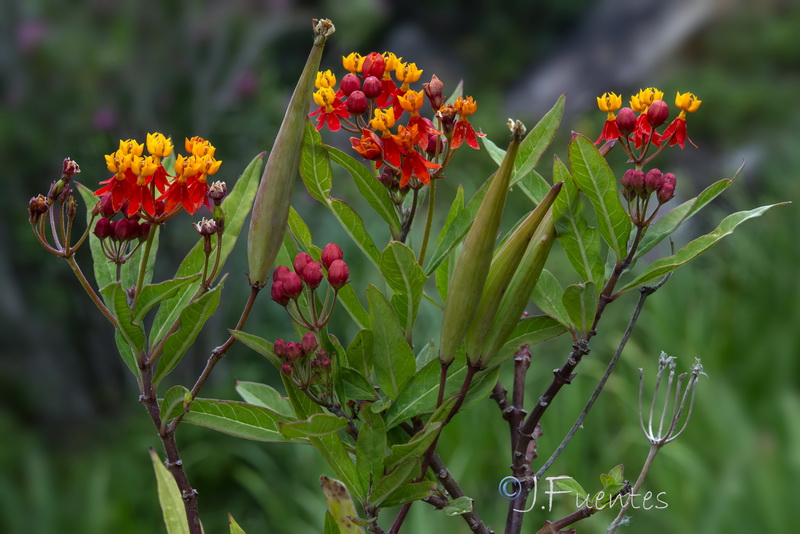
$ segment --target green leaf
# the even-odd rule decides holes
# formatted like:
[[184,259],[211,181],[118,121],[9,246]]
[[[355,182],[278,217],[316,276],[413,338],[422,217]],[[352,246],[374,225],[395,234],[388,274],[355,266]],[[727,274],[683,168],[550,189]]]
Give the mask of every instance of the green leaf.
[[352,367],[365,377],[371,377],[374,365],[373,360],[373,339],[372,332],[367,329],[361,329],[356,335],[346,350],[347,360],[350,366]]
[[384,470],[384,459],[386,455],[387,442],[385,422],[379,414],[373,414],[370,409],[361,411],[364,422],[360,429],[356,446],[356,466],[362,487],[369,488],[383,476]]
[[159,500],[168,534],[189,534],[189,529],[188,522],[184,505],[180,490],[175,480],[166,467],[160,460],[156,452],[151,449],[150,454],[154,468],[157,482]]
[[[434,411],[438,396],[440,373],[440,363],[437,359],[430,362],[418,372],[407,382],[385,415],[387,428],[391,428],[404,421],[421,414]],[[479,373],[475,378],[459,413],[462,413],[486,397],[495,385],[499,371],[499,367],[492,370]],[[463,383],[466,372],[465,360],[462,352],[449,367],[445,390],[444,398],[448,398],[457,393]]]
[[372,238],[367,231],[362,218],[346,203],[340,199],[332,198],[329,201],[328,206],[339,221],[342,227],[355,243],[373,263],[377,267],[380,261],[380,254]]
[[556,198],[553,208],[559,242],[563,247],[569,261],[582,280],[592,282],[598,287],[602,286],[604,279],[604,265],[601,257],[600,236],[596,228],[589,226],[584,213],[585,209],[583,199],[579,194],[577,185],[562,162],[557,157],[554,162],[554,181],[563,181],[564,185],[561,194]]
[[624,464],[619,464],[613,468],[609,471],[608,476],[612,479],[615,484],[622,484],[624,481]]
[[741,166],[732,179],[724,179],[716,182],[705,189],[698,196],[683,203],[658,219],[648,228],[637,249],[635,258],[639,258],[649,251],[679,228],[683,223],[714,199],[732,184],[743,168]]
[[[421,458],[439,434],[442,426],[442,422],[436,422],[431,424],[427,424],[424,429],[411,438],[407,443],[398,444],[391,446],[391,452],[385,460],[386,469],[389,471],[395,468],[404,462],[414,458]],[[454,399],[447,408],[445,412],[449,413],[455,400],[455,396]],[[447,413],[441,416],[446,417]]]
[[133,350],[124,337],[118,328],[115,332],[115,341],[121,358],[135,376],[140,380],[140,372],[137,361],[137,357]]
[[[100,240],[91,231],[88,238],[92,255],[94,275],[96,282],[98,288],[103,288],[116,281],[116,267],[103,253]],[[79,182],[75,182],[78,190],[86,204],[86,216],[87,226],[92,220],[92,210],[99,200],[99,197],[95,196],[93,191]]]
[[121,287],[120,282],[114,282],[100,290],[105,300],[107,305],[119,324],[119,333],[134,354],[134,358],[141,353],[144,347],[145,334],[141,326],[133,324],[131,310],[128,306],[126,293]]
[[[220,272],[235,244],[244,223],[251,210],[261,174],[263,153],[252,160],[225,199],[221,206],[225,215],[225,230],[223,234],[219,265]],[[150,331],[150,344],[154,346],[166,333],[199,288],[199,281],[183,287],[173,298],[164,301],[159,308]],[[183,260],[176,273],[175,278],[182,278],[202,272],[204,262],[203,239],[201,238]],[[216,251],[216,240],[212,239],[212,259]]]
[[[312,415],[318,413],[322,413],[322,408],[311,400],[308,396],[301,392],[291,379],[281,374],[281,379],[293,410],[295,414],[295,418],[301,420],[307,419]],[[314,440],[310,440],[313,444]]]
[[300,170],[301,177],[309,193],[320,202],[327,203],[330,193],[332,182],[332,172],[328,153],[319,133],[310,121],[306,121],[303,142]]
[[435,340],[430,340],[419,352],[416,357],[416,368],[418,372],[432,361],[438,358],[438,347]]
[[388,473],[376,483],[370,495],[370,504],[375,507],[379,507],[391,494],[417,473],[419,473],[421,460],[417,457],[408,459],[405,463],[399,465],[393,470]]
[[394,293],[391,300],[392,305],[397,313],[401,326],[409,335],[415,322],[426,279],[413,251],[403,243],[392,241],[381,254],[380,261],[380,269],[385,278],[387,283]]
[[605,159],[587,138],[578,135],[569,143],[569,159],[572,169],[572,174],[579,188],[589,199],[593,206],[595,211],[600,234],[616,255],[617,261],[621,261],[627,254],[627,241],[630,233],[631,225],[630,217],[621,204],[614,175]]
[[463,96],[463,84],[464,86],[463,80],[460,80],[455,89],[448,99],[445,102],[445,104],[453,105],[459,97]]
[[382,503],[382,507],[386,508],[400,505],[430,497],[436,488],[436,483],[433,481],[421,481],[423,482],[410,483],[402,486],[388,495]]
[[160,409],[160,418],[163,420],[169,420],[185,412],[184,407],[187,396],[191,394],[188,389],[183,386],[177,385],[168,390],[161,402]]
[[258,406],[241,402],[211,399],[195,399],[190,406],[190,411],[184,416],[183,421],[208,428],[233,436],[251,440],[268,442],[283,441],[293,441],[306,442],[301,439],[287,439],[279,431],[278,422],[287,422],[291,419],[269,409]]
[[359,191],[370,205],[389,226],[393,237],[400,234],[400,222],[395,208],[390,198],[387,190],[369,171],[365,166],[347,154],[335,148],[328,146],[327,151],[332,161],[347,170],[354,180]]
[[362,534],[362,529],[352,521],[358,517],[354,504],[344,484],[341,482],[323,475],[320,478],[321,487],[327,501],[329,510],[326,512],[325,529],[326,534],[329,532],[339,534]]
[[564,291],[555,276],[547,270],[543,269],[532,295],[532,299],[537,306],[545,313],[559,322],[571,331],[572,327],[566,310],[563,304],[563,295]]
[[245,402],[269,409],[288,418],[293,418],[293,413],[291,405],[287,397],[282,397],[278,391],[268,385],[259,383],[242,381],[236,381],[235,389]]
[[517,181],[516,185],[534,204],[538,205],[545,197],[552,187],[539,173],[534,170],[532,170]]
[[448,502],[448,503],[443,510],[446,516],[451,516],[462,515],[471,512],[473,508],[473,500],[469,497],[463,496]]
[[582,284],[574,284],[567,287],[563,294],[562,301],[572,324],[585,334],[592,326],[597,308],[599,293],[596,286],[591,282],[587,282]]
[[246,534],[244,530],[238,524],[230,513],[228,514],[230,534]]
[[159,359],[158,368],[153,379],[154,385],[158,385],[163,378],[176,367],[188,349],[193,343],[206,322],[214,313],[220,301],[220,294],[225,281],[224,277],[217,286],[186,306],[179,315],[180,328],[166,340],[163,351]]
[[[366,489],[361,486],[356,467],[350,455],[344,445],[341,438],[336,434],[330,434],[320,437],[311,437],[309,440],[319,452],[346,486],[355,496],[358,500],[363,502],[366,494]],[[351,516],[356,517],[354,510],[353,512]],[[334,514],[338,519],[338,516],[334,510]]]
[[272,343],[260,337],[242,331],[234,330],[229,331],[233,337],[244,345],[260,354],[268,359],[277,369],[281,368],[283,362],[279,357],[274,354]]
[[578,482],[571,477],[557,477],[557,479],[554,479],[555,486],[559,489],[565,491],[569,491],[574,493],[584,498],[588,497],[587,493]]
[[334,433],[342,429],[346,426],[347,420],[334,415],[324,414],[314,414],[306,421],[280,422],[279,427],[281,434],[288,438],[296,438],[319,437]]
[[342,380],[344,384],[345,400],[376,400],[378,396],[374,388],[367,378],[363,376],[360,372],[350,367],[342,367]]
[[169,280],[156,284],[147,285],[142,290],[137,300],[133,313],[133,322],[138,325],[151,309],[165,300],[174,296],[180,290],[187,285],[200,280],[201,272],[191,276]]
[[351,284],[347,284],[339,290],[336,301],[342,305],[359,328],[367,328],[369,324],[369,316],[357,296]]
[[302,248],[306,250],[311,250],[313,246],[311,233],[308,226],[294,209],[293,207],[290,207],[288,222],[289,229]]
[[568,331],[567,328],[555,319],[546,315],[539,315],[521,319],[503,348],[497,356],[490,361],[490,368],[498,366],[512,357],[521,345],[526,344],[532,345],[539,344],[559,336]]
[[[453,261],[450,254],[447,254],[440,264],[435,270],[435,280],[437,291],[444,302],[446,299],[447,291],[450,277],[452,273]],[[440,243],[445,234],[445,230],[451,226],[456,217],[464,207],[464,192],[463,187],[459,184],[454,198],[443,226],[443,229],[438,238],[437,243]]]
[[620,289],[619,293],[635,288],[651,280],[661,277],[694,259],[711,248],[726,236],[731,234],[738,225],[752,218],[760,216],[768,210],[776,206],[783,205],[787,203],[780,203],[760,207],[752,210],[737,212],[726,217],[714,231],[698,238],[686,245],[675,254],[653,262],[647,269],[633,280]]
[[371,320],[370,329],[373,335],[374,364],[375,368],[377,385],[391,398],[396,398],[405,381],[415,373],[415,361],[413,353],[405,338],[401,327],[393,310],[381,292],[375,287],[370,285],[367,290]]

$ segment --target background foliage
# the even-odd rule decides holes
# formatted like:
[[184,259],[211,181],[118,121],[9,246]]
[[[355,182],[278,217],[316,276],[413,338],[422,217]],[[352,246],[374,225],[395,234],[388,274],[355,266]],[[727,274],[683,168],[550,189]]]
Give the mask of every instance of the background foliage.
[[[118,140],[158,130],[178,138],[200,134],[216,144],[225,178],[232,181],[254,155],[270,146],[307,49],[309,18],[324,15],[338,26],[322,66],[337,69],[343,52],[391,49],[453,86],[460,76],[481,105],[472,122],[502,145],[508,114],[532,126],[558,93],[568,91],[567,116],[554,151],[563,158],[570,128],[596,136],[604,117],[594,107],[594,96],[606,90],[625,92],[656,84],[669,96],[677,90],[695,92],[705,103],[691,118],[690,133],[701,150],[688,149],[660,168],[678,174],[678,196],[688,199],[714,180],[731,176],[743,158],[748,164],[738,183],[680,241],[711,230],[726,212],[798,197],[800,53],[795,41],[800,12],[792,2],[674,2],[697,7],[662,14],[655,2],[604,2],[508,1],[502,10],[477,2],[440,1],[421,10],[402,9],[388,2],[360,0],[345,7],[333,2],[252,1],[135,3],[95,0],[72,7],[52,0],[4,1],[0,35],[0,151],[6,192],[0,199],[0,436],[0,528],[5,532],[154,532],[162,530],[147,449],[159,444],[136,401],[135,384],[114,350],[113,336],[63,264],[52,260],[35,243],[24,217],[27,199],[46,189],[66,155],[81,163],[81,180],[91,186],[106,176],[102,155],[115,150]],[[800,399],[798,388],[798,307],[793,284],[798,263],[798,210],[789,206],[738,230],[737,236],[676,275],[646,304],[643,318],[598,407],[551,473],[575,476],[588,490],[601,474],[622,461],[634,473],[647,453],[636,419],[637,368],[652,372],[661,349],[678,357],[682,366],[701,356],[710,378],[702,382],[689,431],[660,455],[645,486],[666,493],[669,509],[636,514],[637,531],[688,532],[783,531],[792,524],[792,497],[800,491]],[[230,511],[247,532],[320,532],[324,503],[317,477],[327,471],[311,449],[247,442],[184,425],[178,437],[208,532],[221,532]],[[440,453],[488,522],[498,529],[507,510],[496,485],[507,473],[507,431],[494,405],[488,401],[459,416],[444,432]],[[551,451],[572,423],[617,344],[634,296],[615,304],[570,390],[546,416],[540,450]],[[173,379],[184,382],[198,373],[210,348],[222,340],[247,295],[243,242],[226,269],[231,275],[220,309]],[[237,345],[216,372],[207,396],[234,398],[234,378],[277,383],[270,364]],[[484,151],[460,156],[439,192],[444,197],[462,182],[469,197],[493,166]],[[296,208],[311,225],[316,243],[351,244],[297,181]],[[163,232],[160,264],[170,271],[195,239],[187,218],[177,219]],[[535,353],[529,393],[537,396],[567,352],[567,339],[557,339]],[[288,334],[289,323],[277,305],[263,298],[247,328],[269,339]],[[414,506],[406,528],[412,532],[466,531],[461,520],[439,517]],[[353,278],[363,288],[375,275],[345,250]],[[333,183],[338,196],[358,205],[356,188],[340,174]],[[419,341],[434,336],[439,324],[435,310],[421,306],[431,330],[414,333]],[[601,514],[581,526],[581,531],[600,532],[611,518]],[[555,60],[561,68],[557,93],[547,94]],[[348,342],[355,332],[344,321],[331,329]],[[569,502],[556,500],[555,516],[569,512]],[[619,170],[625,161],[616,153],[609,159]],[[605,24],[600,13],[615,14],[615,24]],[[594,70],[581,68],[591,56]]]

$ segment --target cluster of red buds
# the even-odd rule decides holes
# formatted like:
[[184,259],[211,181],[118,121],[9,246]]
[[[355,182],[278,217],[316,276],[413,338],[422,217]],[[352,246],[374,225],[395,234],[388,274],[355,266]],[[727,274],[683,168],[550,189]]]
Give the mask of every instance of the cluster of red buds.
[[[670,112],[668,104],[662,100],[663,92],[653,87],[641,90],[630,98],[630,107],[622,107],[622,97],[612,92],[607,92],[597,99],[599,109],[608,115],[599,138],[595,143],[617,141],[632,161],[640,168],[645,165],[666,147],[677,145],[683,150],[687,141],[696,147],[687,134],[686,125],[686,112],[696,112],[702,103],[693,93],[676,93],[675,105],[680,111],[677,117],[660,133],[656,130],[667,122]],[[648,152],[652,147],[656,147],[656,152],[648,156]]]
[[[287,309],[294,322],[309,330],[317,331],[324,327],[332,315],[338,291],[347,284],[349,277],[349,268],[343,260],[343,253],[340,247],[334,243],[330,243],[323,248],[320,256],[321,264],[313,260],[310,255],[302,252],[297,254],[293,263],[293,271],[283,265],[276,267],[273,273],[273,283],[271,287],[271,299]],[[328,284],[334,291],[332,304],[328,310],[328,296],[318,312],[315,293],[324,278],[327,278]],[[307,288],[310,318],[305,317],[297,302],[302,293]]]
[[[319,108],[309,115],[317,117],[317,129],[327,126],[331,131],[346,130],[360,136],[350,138],[353,149],[366,159],[374,161],[376,169],[384,165],[389,169],[388,178],[380,180],[387,187],[407,192],[409,187],[416,189],[429,184],[431,179],[438,178],[458,147],[465,142],[474,149],[478,149],[477,134],[467,118],[476,112],[477,104],[471,97],[459,98],[452,104],[445,104],[442,82],[434,75],[429,83],[422,84],[422,90],[411,89],[410,84],[418,82],[423,72],[415,63],[405,62],[389,51],[382,54],[373,52],[363,56],[355,52],[343,57],[343,66],[349,73],[342,78],[338,88],[336,77],[330,70],[318,72],[313,97]],[[420,114],[426,97],[432,109],[436,123]],[[400,119],[407,111],[409,116],[405,126],[399,124]]]
[[[659,207],[673,198],[675,194],[676,176],[672,173],[662,173],[659,169],[653,168],[646,173],[637,169],[629,169],[624,173],[621,181],[623,187],[622,194],[628,204],[628,212],[633,223],[640,227],[648,226],[654,218]],[[651,215],[647,215],[649,202],[654,192],[658,203]]]
[[310,331],[303,336],[301,343],[293,342],[287,342],[282,339],[276,339],[273,349],[274,354],[282,360],[281,374],[292,377],[301,389],[305,389],[314,384],[327,384],[330,378],[329,373],[331,369],[331,358],[326,350],[320,349],[316,335]]

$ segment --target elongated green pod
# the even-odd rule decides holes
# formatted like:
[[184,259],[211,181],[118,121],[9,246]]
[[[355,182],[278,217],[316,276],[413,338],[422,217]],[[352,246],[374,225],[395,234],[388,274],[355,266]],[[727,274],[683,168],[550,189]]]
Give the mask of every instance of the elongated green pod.
[[563,186],[563,182],[558,182],[551,189],[540,203],[506,240],[502,247],[496,252],[492,261],[479,305],[473,322],[467,332],[467,358],[472,363],[476,363],[480,356],[480,351],[485,341],[496,314],[501,301],[527,249],[532,238],[552,206]]
[[520,121],[508,121],[512,131],[512,138],[505,156],[479,208],[474,221],[466,237],[449,284],[449,289],[444,309],[440,345],[440,360],[447,365],[454,359],[457,349],[461,344],[477,310],[491,262],[492,254],[507,195],[508,189],[514,166],[514,162],[525,128]]
[[255,287],[263,287],[267,280],[270,269],[279,251],[287,225],[293,184],[298,173],[303,139],[304,126],[307,116],[324,46],[328,38],[336,30],[329,19],[318,20],[314,19],[314,43],[291,99],[262,176],[253,208],[248,235],[248,255],[250,284]]
[[497,354],[509,338],[523,313],[539,278],[556,237],[554,217],[550,208],[531,241],[501,301],[496,315],[490,329],[482,350],[479,354],[477,360],[483,368],[487,366],[492,358]]

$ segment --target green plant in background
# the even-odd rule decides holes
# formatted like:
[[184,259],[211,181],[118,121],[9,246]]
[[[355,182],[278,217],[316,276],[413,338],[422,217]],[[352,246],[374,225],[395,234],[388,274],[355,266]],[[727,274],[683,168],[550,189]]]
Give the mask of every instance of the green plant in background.
[[[148,135],[145,145],[129,139],[105,159],[112,175],[97,192],[78,186],[89,210],[87,231],[75,241],[71,234],[78,207],[70,184],[80,168],[69,158],[49,192],[30,200],[30,222],[42,246],[66,260],[95,304],[116,330],[118,351],[139,382],[140,398],[163,442],[166,466],[152,453],[167,531],[201,533],[196,493],[183,467],[175,436],[182,421],[252,440],[310,444],[323,456],[339,480],[321,477],[329,509],[325,516],[325,532],[384,532],[379,521],[383,509],[402,505],[388,532],[399,532],[413,502],[421,500],[449,515],[460,515],[474,532],[491,531],[436,451],[442,429],[454,418],[490,395],[509,424],[512,485],[505,532],[520,533],[529,495],[581,425],[618,361],[647,297],[664,285],[671,272],[707,251],[741,224],[774,206],[728,215],[716,229],[646,266],[644,256],[733,183],[723,179],[665,214],[661,208],[675,196],[677,176],[649,166],[664,149],[687,142],[686,112],[696,112],[702,102],[689,92],[676,95],[677,117],[665,127],[670,110],[659,90],[648,87],[632,97],[630,109],[612,92],[597,99],[608,119],[596,144],[576,133],[568,144],[568,167],[556,157],[550,185],[535,169],[556,134],[566,102],[563,96],[528,134],[521,122],[509,120],[511,139],[505,151],[484,137],[484,147],[499,167],[466,204],[459,188],[435,244],[431,241],[437,186],[463,143],[479,150],[478,134],[468,120],[478,105],[458,87],[448,100],[436,75],[415,91],[423,70],[391,53],[344,56],[341,82],[330,70],[318,71],[324,45],[334,29],[329,20],[314,21],[314,45],[258,185],[262,155],[253,160],[229,194],[223,182],[207,183],[220,167],[213,145],[198,136],[185,141],[186,156],[172,157],[172,141],[159,134]],[[594,393],[565,440],[538,470],[533,469],[542,418],[587,353],[608,305],[635,288],[641,292],[628,328]],[[159,384],[176,367],[218,306],[225,277],[216,281],[252,206],[248,243],[250,296],[227,342],[215,348],[193,387],[174,386],[158,397]],[[380,286],[357,287],[339,244],[314,245],[310,227],[291,206],[290,190],[298,170],[309,194],[329,210],[383,280]],[[282,378],[284,392],[253,382],[238,382],[237,391],[245,402],[198,397],[211,372],[236,340],[265,356]],[[213,215],[194,224],[201,238],[182,263],[173,279],[151,283],[162,224],[184,209],[192,214],[206,205]],[[679,401],[680,377],[666,435],[647,427],[652,450],[633,488],[623,480],[621,466],[600,477],[607,497],[632,501],[658,449],[677,435],[687,397],[693,399],[700,368],[696,367]],[[571,335],[573,349],[530,411],[523,406],[531,346],[564,334]],[[249,314],[275,263],[270,289],[272,300],[285,308],[297,341],[269,341],[243,330]],[[346,170],[369,205],[387,225],[393,241],[379,247],[361,216],[343,200],[331,196],[332,163]],[[414,344],[414,332],[423,300],[443,310],[440,343]],[[531,200],[532,208],[497,244],[508,193],[513,187]],[[579,510],[542,526],[542,532],[554,532],[594,514],[611,502],[596,497]],[[351,146],[367,165],[322,142],[321,129],[352,131]],[[333,314],[347,314],[359,332],[345,345],[327,328]],[[558,277],[544,267],[557,240],[575,272]],[[86,278],[73,255],[89,240],[98,290]],[[618,182],[604,157],[618,145],[631,164]],[[500,368],[514,358],[511,397],[499,380]],[[311,100],[316,104],[317,128],[306,118]],[[543,314],[529,317],[525,311],[531,299]],[[559,279],[576,275],[582,282],[563,287]],[[415,222],[422,225],[420,245],[413,242]],[[614,530],[625,517],[626,503],[609,529]],[[578,483],[564,483],[563,487],[585,496]],[[671,368],[664,413],[674,378]],[[230,517],[231,533],[243,529]],[[423,116],[427,100],[433,119]]]

